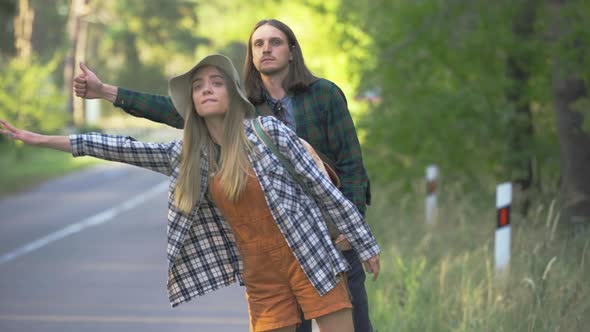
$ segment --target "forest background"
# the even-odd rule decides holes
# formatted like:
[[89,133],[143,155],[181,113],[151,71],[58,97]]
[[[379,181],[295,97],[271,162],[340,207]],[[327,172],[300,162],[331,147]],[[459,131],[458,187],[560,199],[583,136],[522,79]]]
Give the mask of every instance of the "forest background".
[[[26,129],[48,133],[124,130],[138,132],[161,128],[145,120],[130,117],[105,102],[85,104],[72,96],[72,78],[79,70],[76,63],[83,60],[103,81],[137,90],[166,94],[168,77],[187,69],[206,53],[219,52],[230,56],[238,68],[244,61],[246,42],[254,24],[262,18],[277,18],[288,24],[298,37],[307,64],[316,75],[332,80],[344,90],[362,142],[364,159],[371,179],[374,201],[366,216],[383,247],[383,272],[378,283],[368,282],[372,318],[380,331],[578,331],[590,321],[587,251],[590,216],[590,100],[587,93],[590,74],[590,2],[550,0],[489,1],[479,0],[377,0],[364,2],[348,0],[253,0],[249,1],[157,0],[0,0],[0,117]],[[24,147],[0,137],[0,192],[4,195],[24,189],[47,178],[87,165],[55,153],[33,153]],[[513,183],[512,230],[512,254],[509,272],[501,278],[494,269],[494,234],[496,226],[495,188],[504,181]],[[424,222],[425,168],[432,164],[438,165],[438,220],[431,225]]]

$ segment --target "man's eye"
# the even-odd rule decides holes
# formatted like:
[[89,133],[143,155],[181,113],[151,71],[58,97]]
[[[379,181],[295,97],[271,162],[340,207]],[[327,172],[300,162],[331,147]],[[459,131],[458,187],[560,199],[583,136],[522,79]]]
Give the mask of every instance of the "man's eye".
[[276,39],[272,41],[273,45],[279,45],[281,44],[281,40],[277,39]]
[[262,42],[256,42],[253,44],[257,47],[258,47],[262,46]]

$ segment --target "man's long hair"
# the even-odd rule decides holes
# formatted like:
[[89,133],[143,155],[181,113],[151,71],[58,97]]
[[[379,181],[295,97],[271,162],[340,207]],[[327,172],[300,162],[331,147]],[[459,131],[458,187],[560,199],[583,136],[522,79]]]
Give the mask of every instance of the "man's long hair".
[[289,70],[286,78],[283,80],[282,85],[285,91],[296,93],[306,90],[317,79],[305,65],[300,45],[292,30],[287,25],[280,21],[273,19],[266,19],[258,22],[254,27],[249,38],[246,57],[243,70],[243,74],[246,93],[248,98],[254,105],[258,105],[264,102],[263,91],[263,84],[260,73],[253,64],[252,43],[252,37],[255,31],[260,27],[267,24],[276,28],[285,34],[292,56],[292,60],[289,65]]
[[[219,156],[203,118],[197,114],[192,101],[186,113],[183,137],[183,143],[179,174],[174,194],[175,203],[179,211],[189,214],[201,196],[201,160],[204,156],[201,151],[206,151],[209,164],[208,169],[209,175],[219,172],[220,176],[221,189],[228,199],[234,202],[238,200],[246,185],[250,164],[247,156],[251,149],[251,144],[244,133],[243,124],[247,111],[240,100],[234,83],[225,73],[220,70],[225,80],[230,99],[229,108],[224,119],[224,129],[221,139],[221,152]],[[187,90],[192,88],[188,85]]]

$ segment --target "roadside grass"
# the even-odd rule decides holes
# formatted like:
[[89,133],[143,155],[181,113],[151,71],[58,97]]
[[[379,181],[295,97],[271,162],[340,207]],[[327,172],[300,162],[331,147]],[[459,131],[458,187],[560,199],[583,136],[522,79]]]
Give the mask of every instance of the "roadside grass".
[[519,215],[513,206],[511,222],[511,262],[506,274],[497,276],[494,265],[494,236],[496,224],[494,184],[476,193],[463,192],[459,186],[449,186],[439,196],[438,220],[433,226],[424,223],[424,183],[417,183],[409,193],[396,184],[375,190],[373,206],[369,207],[367,218],[382,248],[380,277],[376,282],[367,280],[372,321],[378,332],[409,331],[581,331],[590,323],[590,284],[586,281],[590,272],[588,231],[582,229],[576,234],[557,223],[558,217],[553,198],[546,194],[537,194],[527,216]]
[[61,176],[76,170],[98,164],[100,161],[96,159],[88,157],[73,158],[69,153],[40,148],[35,148],[22,145],[17,146],[18,143],[9,142],[0,144],[0,187],[0,197],[25,190],[30,187],[57,176]]

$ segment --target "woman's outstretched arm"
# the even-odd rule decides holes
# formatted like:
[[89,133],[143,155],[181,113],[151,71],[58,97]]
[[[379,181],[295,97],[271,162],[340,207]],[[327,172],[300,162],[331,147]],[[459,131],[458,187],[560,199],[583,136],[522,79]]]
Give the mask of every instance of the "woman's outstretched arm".
[[69,136],[65,136],[45,135],[27,131],[16,128],[11,125],[4,120],[0,120],[0,133],[9,137],[15,140],[19,140],[28,145],[39,147],[49,148],[66,152],[72,152]]

